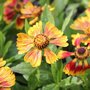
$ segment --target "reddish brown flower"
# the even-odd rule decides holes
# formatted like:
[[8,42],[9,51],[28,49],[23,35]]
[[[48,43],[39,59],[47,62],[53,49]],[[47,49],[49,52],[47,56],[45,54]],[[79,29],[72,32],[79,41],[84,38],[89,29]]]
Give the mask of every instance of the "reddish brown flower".
[[75,47],[75,51],[73,52],[64,51],[60,51],[58,54],[58,57],[61,59],[66,58],[72,56],[76,57],[75,58],[65,65],[64,70],[65,73],[69,75],[78,75],[83,74],[86,70],[90,68],[90,65],[88,61],[88,57],[90,57],[90,51],[88,47],[89,46],[84,46],[80,45],[82,40],[83,40],[83,38],[82,34],[75,34],[77,35],[72,35],[73,38],[72,43]]

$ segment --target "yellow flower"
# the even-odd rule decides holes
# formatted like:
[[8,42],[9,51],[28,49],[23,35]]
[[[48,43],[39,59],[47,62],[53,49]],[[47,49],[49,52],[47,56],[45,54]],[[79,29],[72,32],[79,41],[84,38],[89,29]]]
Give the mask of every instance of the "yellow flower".
[[90,43],[90,17],[86,16],[85,17],[81,17],[76,19],[72,25],[70,27],[75,30],[81,30],[83,32],[82,36],[84,37],[82,41],[83,42],[86,44]]
[[15,83],[15,76],[12,71],[9,67],[1,67],[0,70],[0,90],[12,90],[10,89]]
[[6,66],[4,66],[6,63],[7,62],[2,59],[4,58],[0,58],[0,90],[11,90],[11,88],[15,83],[15,76],[10,68]]
[[6,61],[3,60],[3,58],[0,58],[0,68],[6,64]]
[[21,54],[26,53],[26,56],[25,54],[24,59],[26,62],[30,62],[30,64],[34,67],[40,66],[42,58],[42,51],[44,51],[44,55],[46,58],[46,62],[49,64],[51,64],[57,61],[57,57],[55,53],[51,51],[48,47],[49,44],[52,44],[63,47],[65,47],[69,44],[65,41],[67,41],[67,37],[61,34],[64,34],[59,30],[52,24],[49,22],[47,22],[44,29],[42,27],[42,23],[41,21],[37,23],[35,24],[37,25],[35,25],[29,29],[28,34],[20,33],[16,36],[18,36],[17,41],[17,49],[19,50],[18,53]]
[[69,75],[77,75],[84,74],[84,72],[88,69],[90,69],[90,64],[88,60],[87,59],[89,56],[90,58],[90,52],[89,54],[90,50],[89,51],[88,46],[84,46],[80,45],[82,40],[83,39],[82,34],[76,34],[72,35],[73,40],[72,38],[72,43],[75,47],[75,51],[73,52],[65,51],[61,51],[58,53],[58,57],[61,59],[68,58],[66,57],[74,56],[75,58],[66,64],[64,68],[64,72]]

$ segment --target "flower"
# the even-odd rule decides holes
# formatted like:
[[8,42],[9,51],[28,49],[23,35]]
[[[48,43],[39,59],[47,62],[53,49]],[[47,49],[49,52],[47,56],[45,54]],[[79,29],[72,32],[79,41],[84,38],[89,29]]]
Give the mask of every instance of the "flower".
[[10,68],[6,66],[4,66],[6,63],[7,62],[2,59],[4,58],[0,58],[0,90],[11,90],[11,88],[15,83],[15,76]]
[[3,67],[1,68],[0,69],[0,90],[12,90],[10,89],[15,83],[15,76],[12,71],[9,67]]
[[83,33],[83,38],[82,42],[84,42],[86,44],[90,43],[90,17],[86,16],[78,18],[74,21],[74,22],[70,27],[75,30],[81,30]]
[[90,63],[89,65],[88,59],[90,56],[90,52],[89,54],[90,50],[88,48],[88,46],[83,45],[85,46],[80,45],[83,38],[82,36],[81,38],[81,34],[77,33],[79,34],[74,35],[76,34],[72,35],[73,40],[72,38],[72,43],[75,47],[75,51],[73,52],[65,51],[61,50],[63,51],[59,51],[58,56],[61,60],[62,59],[72,56],[76,57],[75,58],[66,64],[64,68],[64,72],[69,75],[80,75],[84,74],[85,71],[90,68]]
[[2,59],[4,58],[0,58],[0,68],[4,66],[6,63],[7,62]]
[[16,20],[16,25],[18,29],[23,29],[21,28],[25,25],[21,22],[23,21],[19,18],[20,12],[21,7],[22,8],[25,3],[27,3],[28,0],[27,1],[25,0],[22,1],[18,0],[7,0],[4,5],[4,21],[7,23],[9,23],[14,20],[15,17],[17,17]]
[[31,19],[29,23],[31,24],[29,25],[33,25],[36,21],[38,21],[39,18],[38,18],[42,11],[42,7],[34,5],[30,2],[29,2],[26,4],[25,5],[20,11],[21,11],[21,16],[20,17],[21,19],[30,18]]
[[44,55],[46,58],[46,62],[49,64],[51,64],[57,61],[57,57],[55,53],[50,50],[48,46],[51,44],[57,45],[58,46],[65,47],[69,44],[65,41],[67,41],[67,37],[61,34],[64,34],[59,30],[52,24],[49,22],[47,22],[45,26],[44,30],[43,32],[42,23],[41,21],[37,23],[35,24],[37,25],[35,25],[28,30],[28,34],[22,33],[17,34],[18,38],[17,39],[17,45],[18,53],[21,54],[26,53],[25,57],[24,55],[24,59],[26,62],[30,62],[30,64],[34,67],[40,66],[42,58],[42,51],[44,51]]
[[18,29],[22,29],[24,25],[24,21],[21,19],[20,18],[20,12],[21,8],[30,0],[7,0],[4,4],[4,18],[3,16],[4,21],[8,24],[11,23],[16,17],[16,28]]

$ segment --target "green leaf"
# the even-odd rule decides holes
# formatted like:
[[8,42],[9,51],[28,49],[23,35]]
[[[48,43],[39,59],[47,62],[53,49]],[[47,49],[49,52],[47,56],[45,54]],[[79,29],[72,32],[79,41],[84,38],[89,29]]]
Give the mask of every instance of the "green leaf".
[[9,49],[12,44],[12,41],[8,41],[5,45],[3,49],[3,57],[6,55]]
[[54,81],[54,82],[58,83],[62,80],[63,70],[63,64],[61,60],[59,61],[58,61],[55,63],[51,65],[51,69]]
[[25,30],[27,34],[30,26],[27,19],[25,19]]
[[34,73],[30,75],[28,82],[28,84],[29,90],[34,90],[38,87],[39,81],[37,77],[37,72],[34,72]]
[[58,83],[61,85],[59,86],[65,88],[77,85],[81,85],[83,83],[81,79],[77,77],[73,77],[69,76],[71,77],[66,78],[60,81],[62,82]]
[[39,0],[39,4],[43,6],[43,5],[47,3],[48,5],[50,1],[51,0]]
[[42,88],[42,90],[60,90],[58,85],[54,83],[47,85]]
[[54,20],[53,16],[49,9],[47,5],[46,4],[44,11],[42,12],[41,19],[42,23],[43,21],[43,25],[44,27],[47,21],[48,23],[48,21],[52,23],[53,25],[55,23]]
[[73,14],[73,9],[65,19],[62,27],[62,32],[64,32],[67,26],[70,21]]
[[13,86],[12,90],[27,90],[29,89],[25,86],[21,85],[18,83],[16,83],[15,86]]
[[5,26],[5,28],[1,31],[5,34],[9,33],[8,32],[8,29],[9,31],[12,26],[13,28],[16,21],[16,18],[13,22],[12,20],[12,23],[9,24]]
[[54,3],[53,3],[55,7],[55,11],[54,9],[55,13],[54,11],[55,16],[57,16],[63,11],[67,4],[69,0],[54,0]]
[[25,79],[29,79],[28,78],[36,69],[37,68],[33,68],[30,64],[31,63],[27,63],[23,62],[17,65],[12,67],[12,69],[13,71],[21,74],[29,76]]
[[0,55],[2,56],[3,49],[5,41],[5,36],[1,31],[0,34]]
[[0,22],[2,20],[3,16],[3,4],[1,5],[0,3]]

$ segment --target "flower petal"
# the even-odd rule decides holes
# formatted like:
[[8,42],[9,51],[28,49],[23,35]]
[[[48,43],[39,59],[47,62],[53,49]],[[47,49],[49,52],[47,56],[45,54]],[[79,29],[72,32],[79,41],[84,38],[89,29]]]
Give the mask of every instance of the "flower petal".
[[85,70],[90,69],[90,65],[87,60],[84,60],[84,71],[87,71]]
[[82,75],[84,73],[83,70],[83,66],[82,61],[79,61],[77,66],[76,66],[74,71],[74,75]]
[[66,73],[64,74],[73,75],[74,75],[74,71],[76,66],[76,63],[77,59],[75,59],[66,64],[63,71]]
[[12,87],[15,83],[15,76],[12,71],[9,67],[4,67],[0,68],[0,87]]
[[31,67],[36,67],[40,66],[42,58],[42,51],[35,48],[34,49],[30,51],[25,55],[24,60],[27,62],[31,62],[29,63],[33,66]]
[[19,51],[17,52],[20,54],[26,53],[28,51],[33,47],[33,39],[28,36],[29,35],[22,33],[17,34],[18,38],[17,39],[17,47]]
[[58,60],[56,54],[49,49],[47,48],[45,48],[44,51],[44,56],[46,57],[46,61],[48,64],[52,64]]
[[72,52],[64,51],[60,50],[62,51],[59,51],[58,56],[57,54],[58,58],[62,59],[72,56],[70,55],[74,55],[74,53]]
[[27,4],[29,0],[23,0],[23,3],[26,4]]
[[67,36],[62,36],[55,39],[51,40],[50,39],[50,43],[58,46],[64,47],[68,46],[67,39],[68,41]]
[[29,31],[28,29],[28,34],[32,37],[34,37],[42,32],[42,22],[40,21],[34,25],[32,26],[34,27],[30,27]]
[[16,13],[12,8],[6,7],[4,10],[4,18],[3,16],[4,21],[8,24],[13,20]]
[[22,18],[21,20],[19,16],[16,20],[16,28],[22,30],[24,26],[24,20]]
[[61,36],[63,33],[52,24],[49,22],[47,22],[45,28],[44,34],[47,36],[48,36],[49,39],[55,39],[59,37],[61,37]]
[[11,90],[11,88],[9,88],[5,87],[7,88],[3,87],[1,88],[0,89],[1,90]]
[[0,68],[6,64],[6,61],[3,60],[3,58],[0,58]]
[[90,8],[87,8],[85,12],[88,17],[90,17]]
[[80,44],[86,36],[83,34],[82,34],[76,33],[78,34],[74,34],[70,37],[74,38],[72,40],[72,44],[75,46],[80,46]]
[[4,2],[4,7],[9,7],[7,6],[11,7],[14,7],[16,5],[17,1],[18,0],[6,0],[5,4]]
[[80,17],[79,19],[78,17],[70,27],[75,30],[88,30],[86,29],[90,28],[90,18],[88,17]]

